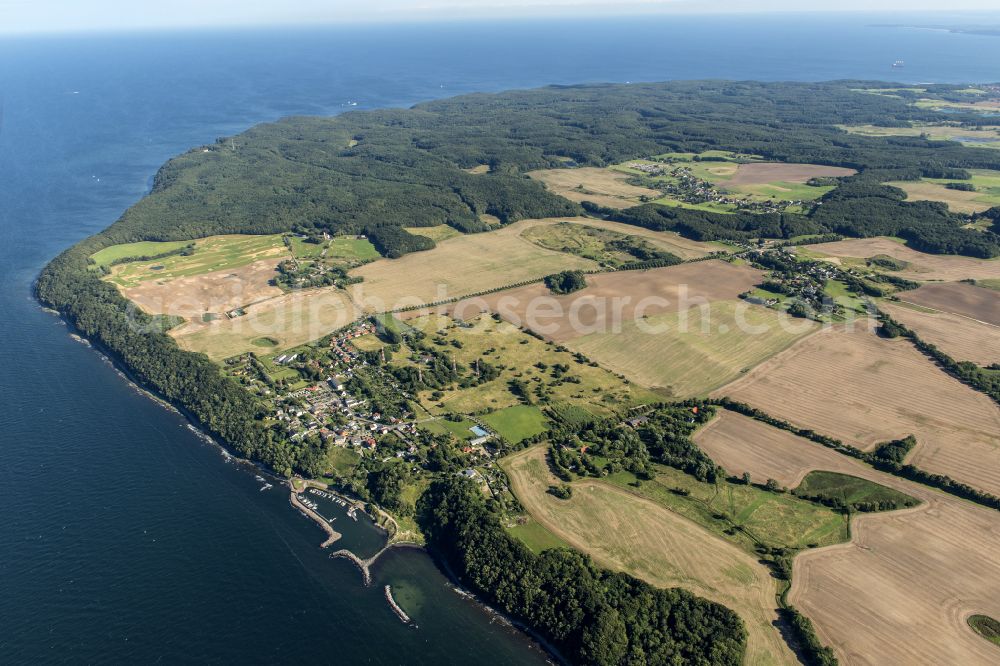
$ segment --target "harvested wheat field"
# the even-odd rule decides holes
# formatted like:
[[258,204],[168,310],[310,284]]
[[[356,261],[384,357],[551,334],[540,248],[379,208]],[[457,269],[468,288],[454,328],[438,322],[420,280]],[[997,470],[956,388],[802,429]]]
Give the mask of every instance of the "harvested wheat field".
[[246,314],[232,319],[225,316],[209,322],[194,321],[169,331],[180,347],[186,350],[205,353],[213,360],[219,360],[250,351],[261,351],[263,346],[270,352],[291,348],[319,338],[353,321],[361,314],[352,304],[344,291],[333,288],[299,290],[245,308]]
[[[762,280],[764,272],[745,266],[737,266],[716,259],[699,262],[639,271],[621,271],[586,276],[588,287],[568,295],[553,295],[544,284],[538,283],[470,299],[447,305],[441,310],[460,318],[471,318],[484,311],[496,312],[516,326],[524,326],[553,341],[563,342],[586,335],[609,333],[623,330],[628,323],[646,316],[677,312],[723,300],[732,300]],[[402,315],[416,316],[427,312],[422,310]]]
[[348,288],[352,298],[367,311],[383,311],[408,306],[430,303],[543,277],[562,270],[577,269],[588,270],[598,267],[596,262],[560,252],[542,248],[520,237],[521,230],[536,221],[527,220],[506,226],[497,231],[459,236],[442,241],[432,250],[408,254],[398,259],[381,259],[350,271],[350,275],[363,278],[363,282]]
[[528,176],[542,182],[549,191],[575,202],[590,201],[604,206],[616,208],[624,208],[638,204],[642,196],[657,198],[661,195],[657,190],[627,184],[628,175],[608,169],[591,167],[567,169],[551,169],[529,172]]
[[802,248],[809,254],[821,258],[831,257],[840,259],[839,263],[848,264],[854,259],[860,264],[865,259],[882,254],[907,262],[909,266],[892,274],[913,280],[956,281],[964,279],[990,279],[1000,277],[1000,260],[986,260],[954,255],[935,255],[916,251],[900,243],[883,237],[864,239],[852,239],[828,243],[808,245]]
[[843,664],[996,664],[1000,649],[973,633],[964,620],[975,612],[1000,618],[1000,562],[994,554],[1000,551],[1000,513],[874,470],[860,462],[809,441],[733,413],[725,412],[698,435],[698,445],[731,473],[750,472],[754,478],[772,478],[791,486],[812,470],[826,470],[852,475],[898,490],[924,502],[916,508],[884,513],[857,515],[852,520],[852,542],[804,552],[795,558],[789,601],[812,620],[823,642],[831,646]]
[[[797,486],[808,472],[814,469],[841,471],[838,467],[817,467],[812,443],[783,430],[777,429],[745,416],[719,408],[719,415],[695,434],[694,441],[715,463],[723,467],[730,475],[741,476],[747,471],[757,483],[773,477],[782,486],[789,488]],[[848,459],[831,451],[834,463],[841,463],[840,458]]]
[[900,300],[936,310],[960,315],[1000,327],[1000,292],[963,283],[951,283],[949,284],[929,284],[912,291],[908,291],[899,295]]
[[143,281],[129,288],[119,287],[123,294],[147,313],[173,315],[189,318],[198,318],[207,313],[221,314],[254,303],[281,295],[283,290],[268,283],[275,276],[277,259],[266,259],[246,266],[167,280]]
[[1000,409],[992,400],[941,371],[905,339],[886,340],[859,326],[854,332],[843,328],[827,329],[792,346],[733,383],[714,392],[755,406],[774,416],[868,450],[878,443],[915,434],[917,444],[907,461],[928,471],[944,474],[985,491],[1000,495]]
[[725,182],[726,185],[743,185],[766,184],[777,182],[805,183],[813,178],[824,177],[843,177],[855,174],[855,170],[847,168],[809,164],[762,162],[740,164],[734,175]]
[[511,456],[503,463],[517,497],[540,525],[606,567],[627,572],[660,587],[682,587],[698,595],[728,606],[742,618],[748,630],[747,664],[797,664],[773,623],[777,620],[775,597],[776,585],[768,570],[753,557],[690,521],[650,501],[599,481],[582,480],[573,483],[574,492],[570,500],[560,500],[547,493],[548,486],[557,482],[548,471],[544,444]]
[[666,312],[634,322],[627,321],[618,332],[598,333],[567,341],[567,346],[614,372],[619,373],[634,382],[676,399],[702,395],[733,380],[818,328],[814,322],[792,318],[773,310],[736,300],[713,302],[709,307],[696,307],[680,312]]
[[879,308],[887,313],[894,319],[914,331],[924,340],[935,345],[956,360],[973,362],[983,366],[1000,362],[1000,326],[985,323],[963,316],[946,312],[932,311],[892,302],[885,301],[879,304]]

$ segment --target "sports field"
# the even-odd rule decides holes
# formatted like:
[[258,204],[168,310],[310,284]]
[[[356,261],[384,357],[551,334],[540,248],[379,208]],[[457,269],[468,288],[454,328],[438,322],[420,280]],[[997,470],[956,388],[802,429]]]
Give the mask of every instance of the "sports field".
[[509,457],[502,463],[511,481],[513,491],[534,519],[549,532],[608,567],[628,572],[660,587],[683,587],[699,595],[727,605],[743,618],[749,634],[746,664],[793,664],[797,662],[773,624],[776,619],[775,583],[767,569],[754,557],[705,529],[656,503],[600,481],[586,480],[573,482],[573,496],[568,500],[557,499],[546,491],[556,481],[547,470],[544,444]]
[[607,368],[641,385],[652,388],[672,398],[684,398],[704,394],[731,381],[818,328],[818,324],[807,320],[792,319],[783,313],[737,300],[711,302],[709,306],[692,308],[679,313],[668,312],[648,317],[637,322],[629,320],[621,328],[620,332],[600,333],[570,340],[566,344]]
[[506,440],[512,443],[519,443],[525,439],[541,433],[548,429],[549,425],[548,420],[538,407],[526,405],[515,405],[483,416],[482,420]]
[[714,394],[745,402],[794,424],[838,439],[867,450],[882,442],[914,435],[918,441],[908,461],[929,472],[941,473],[985,491],[1000,495],[1000,409],[992,400],[944,373],[905,339],[886,340],[859,326],[853,332],[836,327],[806,338]]

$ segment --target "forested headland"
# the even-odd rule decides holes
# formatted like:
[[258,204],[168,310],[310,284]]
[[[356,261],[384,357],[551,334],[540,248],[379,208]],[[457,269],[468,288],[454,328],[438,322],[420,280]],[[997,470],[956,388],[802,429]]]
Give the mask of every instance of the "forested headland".
[[[699,81],[628,85],[554,86],[536,90],[472,95],[421,104],[411,108],[346,113],[332,118],[288,118],[190,151],[169,161],[157,174],[152,191],[105,231],[81,242],[51,261],[37,280],[37,296],[128,368],[135,378],[186,411],[239,454],[263,463],[283,475],[314,469],[318,451],[305,440],[291,441],[266,422],[264,406],[205,356],[181,350],[153,319],[136,310],[87,260],[97,251],[114,245],[144,241],[185,241],[221,234],[364,234],[385,258],[430,249],[435,241],[405,229],[446,224],[463,233],[476,233],[523,219],[591,214],[702,240],[788,239],[805,234],[895,235],[921,250],[985,257],[1000,256],[999,211],[984,214],[991,228],[964,228],[969,220],[939,204],[905,201],[903,192],[883,183],[925,177],[968,178],[967,169],[1000,169],[1000,151],[914,137],[878,137],[849,134],[835,125],[902,125],[945,120],[944,114],[908,104],[904,99],[858,92],[878,85],[869,82],[779,83]],[[504,532],[483,502],[456,480],[447,480],[428,493],[424,513],[429,539],[475,588],[509,612],[531,624],[574,660],[601,663],[739,663],[746,634],[732,612],[679,590],[656,590],[627,576],[602,571],[583,556],[560,550],[535,556]],[[647,204],[620,211],[571,203],[524,175],[531,169],[602,166],[669,152],[701,153],[710,150],[732,151],[772,160],[846,167],[857,170],[802,214],[724,214]],[[668,462],[689,452],[664,448],[654,453]],[[545,590],[545,598],[531,599],[527,592],[527,575],[533,588]],[[706,460],[690,461],[706,474],[715,471]],[[947,114],[948,121],[963,121],[963,114]]]
[[[103,232],[67,250],[44,269],[36,285],[39,298],[65,315],[82,333],[103,345],[140,379],[188,411],[241,454],[261,461],[282,473],[306,468],[312,453],[304,444],[285,441],[260,424],[256,400],[221,375],[206,357],[181,351],[171,338],[148,323],[86,260],[96,251],[119,243],[192,239],[226,233],[263,234],[290,232],[366,233],[383,255],[393,257],[434,246],[430,239],[407,232],[404,227],[447,224],[463,232],[486,231],[485,215],[506,223],[526,218],[579,214],[581,207],[550,193],[523,173],[531,169],[604,164],[670,151],[732,150],[773,159],[850,167],[860,171],[824,197],[810,214],[719,214],[646,204],[614,214],[590,207],[593,212],[654,229],[672,229],[695,238],[791,237],[805,233],[833,232],[845,235],[896,234],[923,250],[993,256],[1000,252],[996,233],[961,228],[965,220],[936,204],[904,202],[899,191],[880,182],[944,174],[959,175],[968,168],[1000,168],[1000,152],[917,137],[870,137],[845,133],[834,124],[894,125],[942,120],[940,113],[907,104],[905,100],[855,91],[877,85],[859,82],[781,83],[697,81],[631,85],[554,86],[537,90],[472,95],[421,104],[411,108],[346,113],[332,118],[297,117],[255,127],[236,137],[190,151],[167,162],[157,174],[152,191]],[[470,173],[478,165],[490,165],[489,173]]]

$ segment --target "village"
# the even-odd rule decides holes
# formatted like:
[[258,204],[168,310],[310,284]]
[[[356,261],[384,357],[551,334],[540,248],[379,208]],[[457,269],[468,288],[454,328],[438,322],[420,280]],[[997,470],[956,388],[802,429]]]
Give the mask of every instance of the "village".
[[[634,162],[626,164],[627,168],[639,171],[649,178],[642,178],[641,185],[660,190],[663,196],[689,205],[714,204],[738,210],[759,213],[780,213],[790,208],[804,205],[804,201],[779,199],[756,199],[749,196],[733,196],[721,190],[714,184],[695,175],[690,167],[682,165],[675,165],[671,158],[663,158],[656,164]],[[651,201],[651,197],[643,196],[643,201]]]
[[[314,441],[324,448],[335,447],[356,453],[358,457],[388,463],[396,459],[401,462],[417,464],[426,459],[428,446],[436,445],[420,426],[446,417],[412,413],[411,408],[421,410],[420,402],[384,368],[386,354],[384,349],[376,354],[360,350],[354,343],[360,338],[377,336],[378,328],[372,319],[362,319],[320,340],[315,346],[278,355],[269,360],[262,360],[251,352],[226,361],[226,370],[271,407],[269,423],[286,439],[292,442]],[[505,477],[499,470],[489,469],[497,452],[497,435],[476,422],[462,440],[460,450],[469,463],[459,473],[499,492],[507,490]]]

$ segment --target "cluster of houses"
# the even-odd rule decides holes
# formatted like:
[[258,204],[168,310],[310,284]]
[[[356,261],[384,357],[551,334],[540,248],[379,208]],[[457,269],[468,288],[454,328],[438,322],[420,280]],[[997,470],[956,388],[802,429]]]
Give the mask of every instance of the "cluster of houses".
[[665,194],[684,202],[694,204],[711,203],[732,206],[739,210],[744,210],[760,213],[768,213],[781,212],[791,206],[802,205],[803,201],[773,199],[757,200],[745,196],[739,197],[728,195],[719,190],[710,182],[697,177],[689,167],[683,166],[677,166],[669,171],[669,175],[674,178],[676,182],[663,184],[662,189]]

